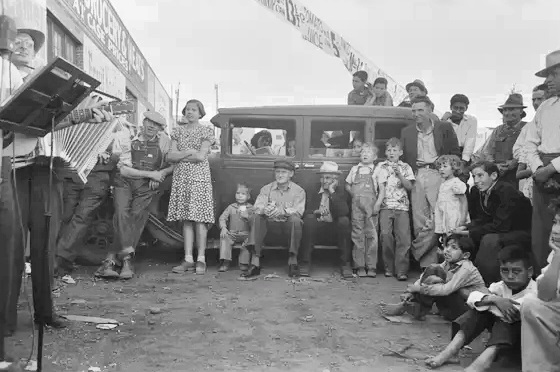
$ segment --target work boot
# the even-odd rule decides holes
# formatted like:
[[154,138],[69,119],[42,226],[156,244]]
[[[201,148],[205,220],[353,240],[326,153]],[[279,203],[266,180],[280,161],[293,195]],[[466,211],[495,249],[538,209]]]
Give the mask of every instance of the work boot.
[[[44,325],[55,329],[60,329],[65,328],[67,327],[69,323],[66,319],[61,317],[57,315],[53,315],[52,317],[45,319],[44,320]],[[39,320],[36,316],[34,320],[35,324],[39,325]]]
[[231,260],[222,260],[221,264],[218,270],[220,272],[225,272],[229,270]]
[[123,280],[128,280],[132,278],[133,278],[134,274],[132,267],[131,261],[131,257],[128,257],[123,259],[123,265],[120,273],[119,278]]
[[183,261],[181,264],[173,268],[172,267],[172,272],[175,273],[181,274],[186,272],[195,270],[195,264],[196,263],[192,262]]
[[99,277],[107,279],[117,279],[120,277],[119,273],[114,269],[116,265],[114,260],[111,256],[111,258],[107,258],[103,263],[101,267],[96,271],[94,275],[97,277]]

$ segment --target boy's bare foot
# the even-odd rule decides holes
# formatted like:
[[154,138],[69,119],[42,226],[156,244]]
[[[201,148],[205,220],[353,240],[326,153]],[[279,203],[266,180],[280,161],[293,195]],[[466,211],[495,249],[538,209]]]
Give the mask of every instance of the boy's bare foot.
[[456,357],[452,357],[448,359],[441,353],[434,357],[431,357],[425,360],[425,364],[431,369],[436,369],[446,364],[460,364],[460,360]]
[[380,305],[381,311],[384,315],[391,316],[395,316],[402,315],[406,312],[406,308],[407,306],[405,302],[399,302],[401,303],[393,304],[389,304],[381,303]]

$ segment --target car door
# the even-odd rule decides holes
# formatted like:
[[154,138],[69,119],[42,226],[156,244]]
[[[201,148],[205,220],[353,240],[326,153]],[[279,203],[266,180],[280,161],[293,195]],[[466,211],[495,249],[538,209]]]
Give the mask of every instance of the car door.
[[[235,192],[237,184],[244,183],[252,190],[251,195],[253,204],[262,186],[274,181],[273,168],[274,162],[281,158],[291,159],[298,168],[301,164],[303,145],[297,138],[302,138],[302,117],[236,115],[229,118],[225,129],[222,127],[222,157],[220,174],[217,178],[217,186],[219,190],[220,206],[220,211],[234,201]],[[295,182],[299,181],[300,175],[296,172]]]

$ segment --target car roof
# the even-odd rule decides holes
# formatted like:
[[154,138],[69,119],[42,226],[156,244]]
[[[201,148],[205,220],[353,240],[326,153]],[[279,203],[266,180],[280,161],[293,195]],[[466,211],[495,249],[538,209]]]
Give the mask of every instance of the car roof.
[[401,119],[408,120],[412,119],[412,113],[411,108],[374,106],[344,105],[287,105],[283,106],[240,107],[232,108],[220,108],[217,114],[210,120],[215,126],[219,126],[220,118],[226,116],[238,115],[273,116],[302,116],[347,117],[353,117],[360,118],[367,117]]

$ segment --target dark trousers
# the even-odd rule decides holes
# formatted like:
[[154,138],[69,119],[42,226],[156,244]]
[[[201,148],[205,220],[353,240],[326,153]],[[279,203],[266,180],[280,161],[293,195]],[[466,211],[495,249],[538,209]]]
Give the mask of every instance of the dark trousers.
[[[433,305],[435,303],[442,317],[448,321],[452,321],[466,312],[469,308],[466,303],[466,300],[462,294],[458,291],[446,296],[431,296],[414,293],[414,300],[422,305],[425,309],[430,309]],[[427,267],[422,275],[421,284],[430,276],[434,275],[446,281],[447,274],[440,265],[435,264]]]
[[[10,161],[10,157],[2,157],[2,167],[0,189],[0,262],[0,337],[2,337],[0,349],[0,353],[4,352],[3,342],[4,332],[6,328],[13,330],[16,327],[11,325],[6,326],[7,319],[8,301],[10,289],[10,285],[11,271],[14,270],[13,263],[13,232],[15,223],[13,189],[10,174],[11,166]],[[2,353],[0,360],[5,356]]]
[[490,234],[484,235],[480,242],[481,243],[475,242],[478,246],[475,258],[474,263],[484,280],[487,286],[494,282],[499,282],[501,279],[499,267],[498,254],[503,244],[514,243],[520,243],[528,246],[530,243],[530,233],[527,231],[511,231],[511,232],[500,234]]
[[123,177],[119,174],[115,176],[115,184],[113,192],[115,213],[113,221],[116,235],[112,253],[118,253],[127,248],[135,248],[139,241],[149,215],[148,207],[158,190],[151,190],[149,186],[149,179],[135,179]]
[[77,255],[76,244],[80,243],[84,237],[90,224],[93,220],[95,211],[106,199],[110,191],[111,174],[105,171],[91,172],[88,177],[88,181],[85,185],[66,179],[64,185],[64,201],[63,224],[59,234],[57,245],[57,255],[69,262],[74,262]]
[[[17,322],[17,305],[25,263],[24,258],[27,236],[29,231],[30,260],[31,258],[33,296],[35,319],[51,320],[54,314],[51,288],[51,284],[54,272],[54,259],[56,238],[58,234],[62,217],[62,183],[54,174],[52,192],[50,196],[51,206],[51,216],[49,233],[47,237],[45,213],[47,205],[49,186],[49,167],[42,165],[31,165],[14,171],[16,179],[14,195],[17,195],[17,201],[19,205],[19,217],[15,207],[14,216],[16,216],[12,249],[13,264],[11,272],[7,319],[9,328],[15,329]],[[45,244],[48,240],[48,250],[45,252]]]
[[534,181],[533,190],[533,206],[532,221],[531,242],[534,258],[536,262],[536,267],[534,267],[535,275],[539,275],[542,267],[547,265],[547,258],[551,250],[549,246],[549,240],[554,218],[554,211],[548,208],[550,201],[560,195],[556,193],[548,193],[544,192],[541,185]]
[[289,254],[297,258],[302,238],[303,221],[300,217],[294,216],[290,216],[287,221],[283,222],[275,221],[270,221],[265,215],[255,214],[251,219],[251,229],[247,243],[247,246],[253,246],[255,251],[251,252],[258,257],[262,257],[262,249],[264,244],[264,240],[267,234],[269,228],[277,230],[284,236],[289,236]]
[[409,254],[411,243],[411,235],[409,211],[383,209],[380,212],[379,220],[380,228],[380,234],[383,258],[386,273],[395,273],[398,275],[408,274],[409,266]]
[[337,244],[340,255],[340,265],[350,268],[352,252],[351,247],[351,228],[350,219],[346,216],[338,218],[332,222],[323,222],[317,221],[317,216],[312,214],[305,216],[303,227],[303,232],[302,245],[300,255],[300,261],[302,264],[311,266],[312,260],[312,255],[315,244],[316,231],[323,226],[328,225],[332,228],[336,229]]
[[452,322],[452,338],[456,335],[459,330],[463,331],[465,335],[465,345],[469,344],[481,334],[485,330],[490,331],[490,337],[487,343],[487,347],[493,346],[508,347],[519,347],[520,352],[521,334],[521,322],[507,323],[497,317],[489,311],[480,312],[474,309],[470,309],[462,315]]

